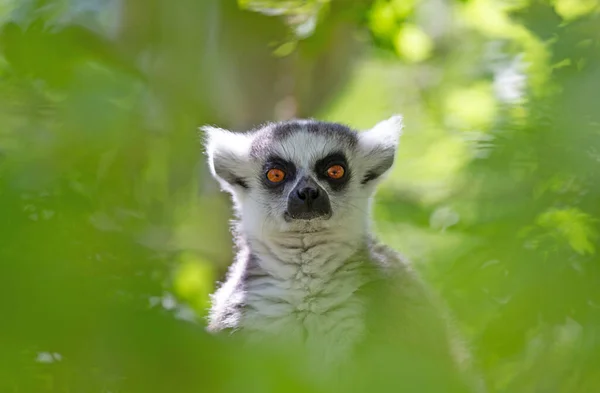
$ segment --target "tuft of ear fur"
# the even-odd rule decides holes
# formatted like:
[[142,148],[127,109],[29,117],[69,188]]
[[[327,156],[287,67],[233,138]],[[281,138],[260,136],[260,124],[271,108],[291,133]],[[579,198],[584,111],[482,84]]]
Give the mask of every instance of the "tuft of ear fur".
[[219,181],[222,187],[229,191],[233,191],[236,188],[248,188],[247,178],[252,174],[249,171],[249,154],[251,143],[251,135],[244,133],[238,133],[216,127],[208,126],[204,126],[199,128],[204,134],[204,141],[205,151],[208,157],[208,163],[212,176]]
[[369,130],[359,133],[359,147],[362,153],[365,164],[365,173],[361,183],[366,184],[384,175],[393,165],[403,127],[403,117],[400,115],[394,115],[388,119],[380,122]]

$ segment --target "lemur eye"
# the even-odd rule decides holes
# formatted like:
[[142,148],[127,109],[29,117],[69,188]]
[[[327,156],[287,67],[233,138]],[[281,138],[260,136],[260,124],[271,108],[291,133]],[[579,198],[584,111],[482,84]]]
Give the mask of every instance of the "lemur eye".
[[267,173],[267,178],[270,182],[274,183],[278,183],[282,181],[285,177],[285,173],[284,171],[279,169],[273,168],[274,169],[270,169]]
[[333,179],[339,179],[343,177],[345,172],[344,168],[340,165],[333,165],[327,169],[327,176],[328,176]]

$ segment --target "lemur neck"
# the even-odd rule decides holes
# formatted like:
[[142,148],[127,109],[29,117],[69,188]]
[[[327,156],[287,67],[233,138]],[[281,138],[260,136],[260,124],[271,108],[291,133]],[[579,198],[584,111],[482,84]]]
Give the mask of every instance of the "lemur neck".
[[293,275],[299,265],[326,275],[328,270],[336,268],[358,251],[364,249],[368,242],[368,232],[356,231],[348,231],[348,228],[332,229],[309,233],[297,232],[284,232],[269,234],[249,235],[245,237],[245,243],[251,254],[255,255],[262,268],[275,275],[285,279],[288,274]]

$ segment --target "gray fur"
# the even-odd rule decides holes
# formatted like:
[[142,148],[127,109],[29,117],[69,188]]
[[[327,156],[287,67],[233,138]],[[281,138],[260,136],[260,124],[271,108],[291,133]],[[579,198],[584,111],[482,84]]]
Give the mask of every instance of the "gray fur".
[[314,134],[324,135],[339,142],[347,148],[351,149],[355,147],[358,142],[357,135],[355,131],[346,126],[341,124],[311,120],[293,120],[291,121],[269,124],[258,130],[252,144],[251,153],[254,157],[266,156],[274,142],[284,142],[293,135],[300,132]]
[[[253,342],[278,342],[304,349],[321,364],[337,363],[359,349],[369,336],[375,334],[370,324],[372,315],[389,318],[388,327],[404,337],[414,337],[429,329],[428,342],[437,351],[453,352],[442,314],[437,312],[435,302],[410,265],[393,250],[377,241],[372,234],[369,212],[377,184],[392,167],[402,128],[402,117],[395,116],[366,131],[357,132],[343,125],[307,120],[268,124],[244,134],[237,134],[206,126],[208,159],[213,175],[232,196],[237,218],[234,232],[238,253],[225,280],[213,295],[209,319],[209,330],[239,332]],[[299,179],[310,176],[328,193],[332,207],[331,218],[288,222],[284,218],[287,195]],[[315,174],[314,163],[335,151],[344,153],[352,176],[343,188],[333,187]],[[298,174],[276,194],[263,189],[264,161],[274,155],[294,163]],[[383,294],[400,308],[376,299],[375,293]],[[246,187],[241,186],[235,179],[241,179]]]

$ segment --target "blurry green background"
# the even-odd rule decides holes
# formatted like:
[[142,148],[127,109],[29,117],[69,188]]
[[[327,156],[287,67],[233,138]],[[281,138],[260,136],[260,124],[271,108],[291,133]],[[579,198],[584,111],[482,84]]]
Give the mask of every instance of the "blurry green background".
[[598,255],[600,204],[600,6],[597,0],[309,0],[303,1],[213,0],[0,0],[0,392],[309,392],[313,388],[281,362],[269,363],[203,333],[207,297],[231,260],[230,203],[207,172],[197,127],[208,123],[241,131],[265,121],[309,117],[342,122],[362,130],[397,112],[405,115],[405,130],[394,172],[380,188],[374,214],[381,239],[410,257],[452,310],[474,348],[475,359],[491,392],[600,392],[600,265]]

